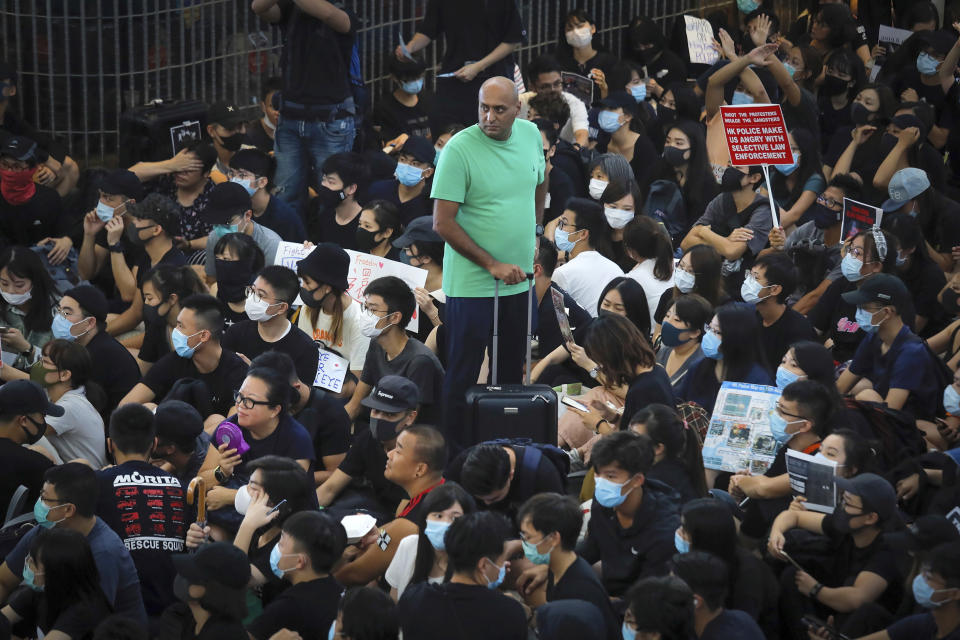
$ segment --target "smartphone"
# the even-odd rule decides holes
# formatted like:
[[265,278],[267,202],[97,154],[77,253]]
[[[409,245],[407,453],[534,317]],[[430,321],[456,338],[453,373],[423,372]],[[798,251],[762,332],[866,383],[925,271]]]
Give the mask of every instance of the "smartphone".
[[581,411],[585,412],[589,412],[590,410],[587,406],[569,396],[564,396],[561,401],[562,403]]
[[784,551],[780,551],[781,555],[788,560],[788,562],[794,566],[798,571],[805,571],[801,566]]
[[851,640],[848,636],[839,632],[833,627],[828,624],[824,621],[812,615],[806,615],[802,617],[801,622],[808,628],[824,628],[832,639],[837,640]]

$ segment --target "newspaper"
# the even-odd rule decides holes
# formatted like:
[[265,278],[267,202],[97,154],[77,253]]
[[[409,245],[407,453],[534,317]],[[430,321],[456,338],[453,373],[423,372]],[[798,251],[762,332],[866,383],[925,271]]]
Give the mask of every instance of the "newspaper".
[[561,77],[564,91],[573,95],[579,99],[590,109],[593,103],[594,81],[590,78],[575,73],[563,71]]
[[777,453],[778,446],[770,431],[769,414],[775,408],[775,404],[780,395],[780,390],[776,387],[724,381],[719,392],[702,451],[705,468],[729,472],[747,471],[754,475],[763,475],[772,463]]

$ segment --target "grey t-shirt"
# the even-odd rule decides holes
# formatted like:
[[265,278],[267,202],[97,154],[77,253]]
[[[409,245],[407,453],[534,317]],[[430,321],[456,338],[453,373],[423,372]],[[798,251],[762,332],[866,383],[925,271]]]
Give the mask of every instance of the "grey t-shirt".
[[[747,243],[748,249],[754,256],[758,255],[766,246],[768,242],[768,234],[772,227],[769,199],[757,192],[754,199],[754,203],[761,202],[753,211],[749,220],[729,223],[731,229],[743,227],[750,229],[754,234],[752,239]],[[723,211],[723,202],[725,197],[730,197],[725,193],[721,193],[708,204],[702,216],[696,221],[695,225],[718,226],[727,221],[730,214]],[[727,265],[731,261],[724,260],[725,272],[734,272],[739,271],[739,266]],[[713,229],[720,235],[729,235]]]
[[[264,253],[265,261],[265,265],[273,265],[279,243],[282,239],[275,231],[254,222],[254,227],[251,237]],[[206,254],[205,272],[207,276],[215,277],[215,254],[214,249],[219,239],[213,233],[209,234],[205,250]]]
[[384,375],[398,375],[413,381],[419,389],[421,410],[418,422],[428,424],[438,424],[433,418],[440,417],[430,415],[430,409],[439,409],[444,370],[437,356],[421,342],[411,337],[403,349],[393,360],[387,360],[386,353],[376,340],[371,339],[360,380],[373,388]]

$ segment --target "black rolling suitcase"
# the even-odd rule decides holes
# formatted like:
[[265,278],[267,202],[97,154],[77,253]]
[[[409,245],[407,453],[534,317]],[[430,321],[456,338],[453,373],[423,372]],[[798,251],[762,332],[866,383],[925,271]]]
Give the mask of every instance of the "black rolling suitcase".
[[206,107],[201,101],[183,101],[166,103],[161,100],[156,100],[151,103],[133,108],[121,114],[119,131],[120,135],[120,166],[127,167],[141,161],[158,161],[172,157],[183,142],[189,138],[202,139],[206,124]]
[[528,297],[526,360],[525,384],[498,385],[497,366],[498,341],[499,279],[495,286],[493,343],[491,357],[491,385],[475,385],[467,390],[464,436],[468,440],[464,443],[467,447],[480,442],[504,438],[529,438],[536,442],[556,445],[558,440],[558,398],[552,387],[541,384],[530,384],[531,360],[531,321],[534,290],[532,274],[526,274],[530,285]]

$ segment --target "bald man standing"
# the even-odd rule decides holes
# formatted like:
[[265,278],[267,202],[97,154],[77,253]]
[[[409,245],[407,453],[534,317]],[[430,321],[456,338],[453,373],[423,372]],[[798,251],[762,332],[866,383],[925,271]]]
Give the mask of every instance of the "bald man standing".
[[460,431],[464,418],[466,389],[477,381],[486,348],[492,343],[494,279],[500,279],[498,383],[521,383],[525,350],[527,273],[532,272],[537,234],[541,222],[547,186],[542,141],[538,128],[530,122],[517,119],[521,104],[513,81],[501,76],[486,80],[479,92],[478,123],[456,134],[443,149],[434,179],[431,197],[435,199],[433,228],[447,241],[443,269],[443,290],[447,296],[445,321],[446,369],[444,391],[446,436],[455,448],[469,445]]

